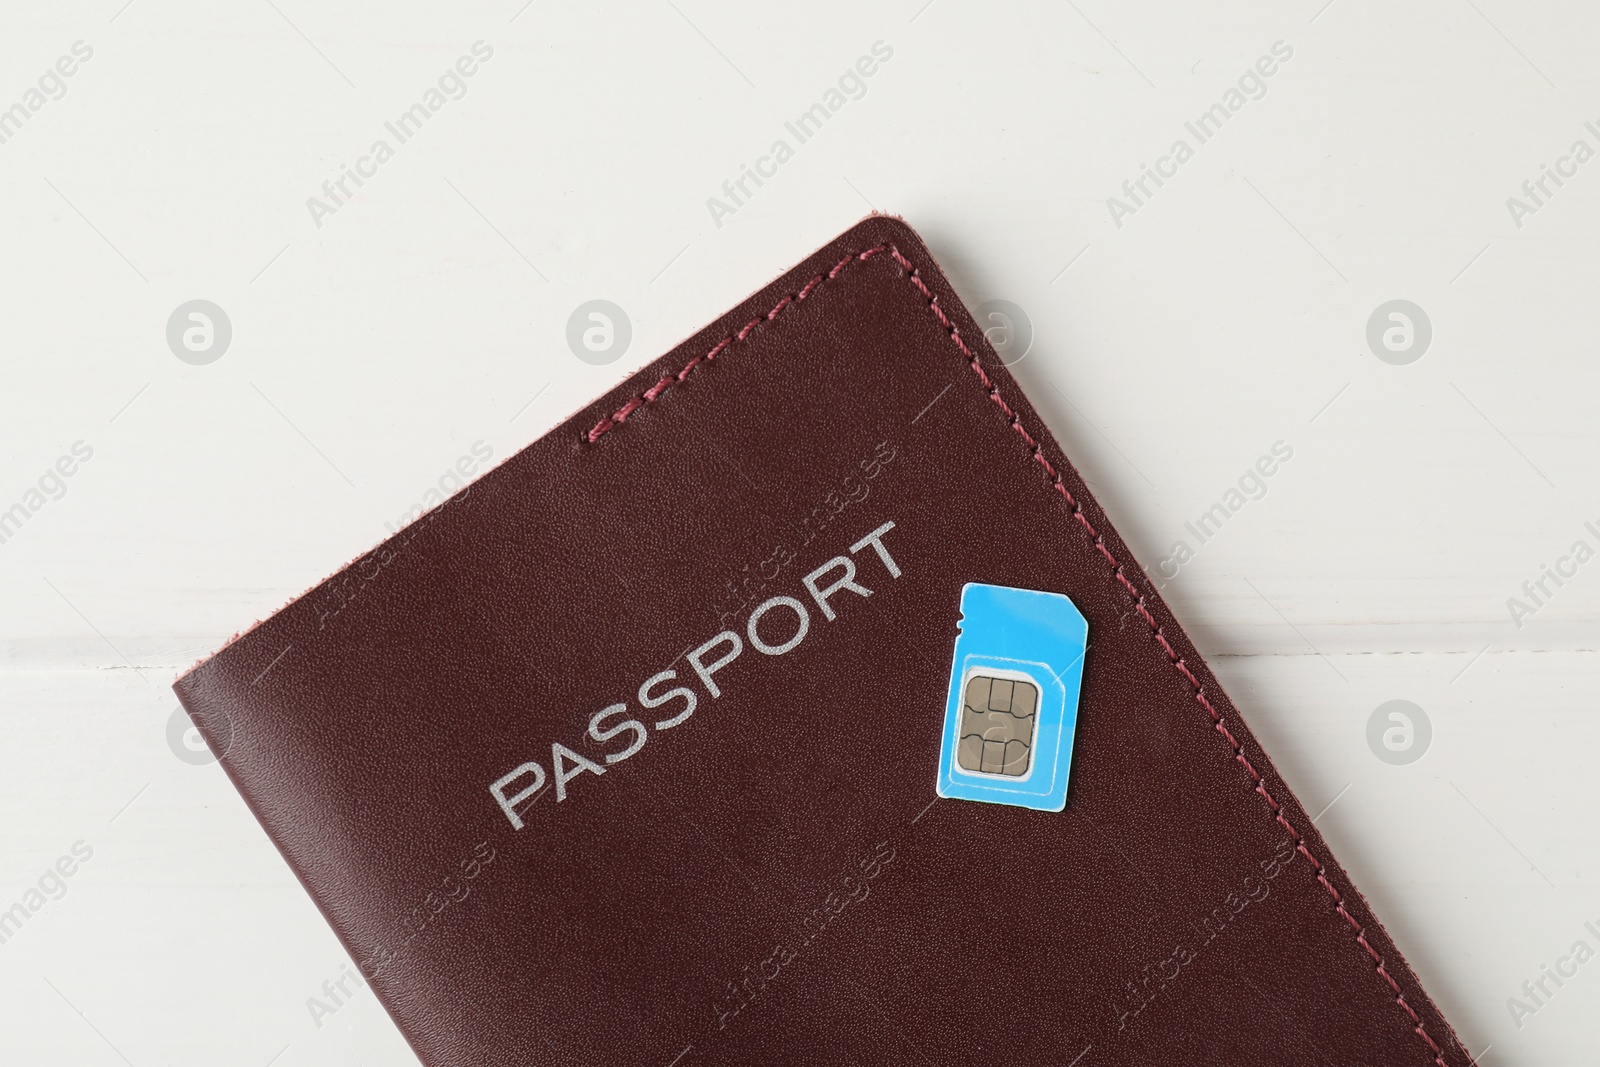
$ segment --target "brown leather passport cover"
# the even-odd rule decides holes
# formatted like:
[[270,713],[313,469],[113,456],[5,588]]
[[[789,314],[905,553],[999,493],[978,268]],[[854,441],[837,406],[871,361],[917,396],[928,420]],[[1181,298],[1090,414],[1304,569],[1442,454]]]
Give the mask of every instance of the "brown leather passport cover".
[[[183,677],[175,688],[221,762],[424,1062],[439,1065],[1147,1065],[1468,1067],[1470,1058],[913,231],[893,217],[864,220],[665,356]],[[969,581],[1067,594],[1089,622],[1067,808],[1057,813],[935,796],[936,769],[961,589]]]

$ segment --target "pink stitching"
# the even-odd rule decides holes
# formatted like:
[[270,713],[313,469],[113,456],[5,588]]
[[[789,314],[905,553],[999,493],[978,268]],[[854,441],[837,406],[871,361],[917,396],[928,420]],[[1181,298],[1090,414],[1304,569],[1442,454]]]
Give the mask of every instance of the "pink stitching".
[[588,431],[586,438],[591,443],[684,379],[703,362],[709,362],[734,343],[744,343],[761,324],[771,321],[786,308],[805,300],[820,284],[836,279],[847,266],[887,252],[904,271],[962,354],[990,398],[1031,451],[1032,458],[1041,466],[1117,579],[1135,601],[1135,606],[1170,662],[1193,688],[1196,701],[1209,713],[1215,729],[1231,749],[1276,820],[1292,838],[1298,851],[1315,870],[1317,880],[1334,900],[1336,912],[1356,931],[1356,942],[1374,962],[1377,973],[1395,995],[1395,1001],[1415,1025],[1414,1030],[1434,1054],[1435,1067],[1449,1067],[1441,1051],[1385,966],[1382,957],[1367,941],[1364,929],[1345,907],[1342,896],[1327,878],[1325,866],[1311,853],[1303,837],[1287,818],[1218,712],[1206,696],[1199,680],[1173,647],[1139,593],[1091,523],[1038,442],[1028,432],[940,305],[937,297],[923,281],[916,266],[891,243],[887,242],[846,256],[825,274],[813,277],[796,293],[785,295],[765,316],[758,316],[703,355],[690,360],[676,375],[667,375],[644,393],[634,396]]
[[[853,262],[864,261],[888,250],[905,266],[907,261],[890,245],[886,243],[859,253],[848,254],[826,273],[813,276],[798,292],[784,295],[770,311],[749,321],[736,332],[725,337],[703,355],[694,357],[674,375],[666,375],[647,390],[629,399],[610,415],[603,418],[587,432],[586,439],[591,444],[608,431],[623,423],[636,411],[657,399],[675,384],[683,382],[699,365],[714,359],[731,345],[742,343],[761,325],[774,319],[787,308],[806,300],[819,285],[837,278],[844,269]],[[950,324],[939,310],[940,321],[948,328]]]

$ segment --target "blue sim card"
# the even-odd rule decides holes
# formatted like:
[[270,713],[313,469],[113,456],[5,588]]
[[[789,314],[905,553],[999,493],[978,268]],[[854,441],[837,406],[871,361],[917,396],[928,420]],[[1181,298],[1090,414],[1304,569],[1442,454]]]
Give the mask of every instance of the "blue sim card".
[[1086,649],[1087,621],[1066,595],[969,582],[963,588],[940,756],[937,795],[1059,812],[1065,808],[1071,753]]

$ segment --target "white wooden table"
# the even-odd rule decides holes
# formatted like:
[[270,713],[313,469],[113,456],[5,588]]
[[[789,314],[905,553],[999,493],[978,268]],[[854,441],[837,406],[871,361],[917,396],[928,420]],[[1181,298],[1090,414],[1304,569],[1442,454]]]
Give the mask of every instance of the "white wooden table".
[[[175,673],[383,537],[462,456],[505,457],[874,207],[901,214],[924,234],[966,299],[1024,308],[1033,338],[1015,371],[1148,569],[1165,563],[1166,594],[1307,806],[1328,838],[1462,1036],[1492,1066],[1560,1067],[1592,1059],[1600,1010],[1600,962],[1587,963],[1527,1014],[1507,1003],[1600,926],[1599,562],[1572,556],[1575,541],[1600,551],[1600,428],[1592,298],[1600,278],[1600,162],[1574,157],[1574,141],[1600,152],[1599,10],[1576,3],[1108,4],[822,3],[761,13],[714,0],[637,0],[601,14],[539,0],[452,5],[124,0],[27,5],[11,0],[1,51],[0,109],[0,361],[0,910],[24,902],[30,918],[0,946],[0,1062],[300,1065],[415,1062],[370,993],[347,986],[331,1014],[307,1006],[348,971],[348,959],[217,767],[171,738]],[[568,350],[568,316],[592,298],[614,301],[632,323],[628,351],[597,366]],[[1367,742],[1374,709],[1399,698],[1424,709],[1432,740],[1414,763],[1386,763]],[[232,341],[214,362],[184,362],[167,343],[168,317],[192,299],[223,309]],[[1381,320],[1399,351],[1368,344],[1368,318],[1395,299],[1422,309],[1432,338],[1417,359],[1421,319]],[[1228,495],[1278,441],[1293,452],[1269,478]],[[802,143],[787,124],[838,101]]]

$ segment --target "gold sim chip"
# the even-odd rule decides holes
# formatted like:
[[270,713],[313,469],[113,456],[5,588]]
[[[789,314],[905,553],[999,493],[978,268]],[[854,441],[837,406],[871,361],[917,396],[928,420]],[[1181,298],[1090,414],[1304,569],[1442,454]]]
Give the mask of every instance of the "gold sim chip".
[[1037,687],[1028,681],[976,673],[970,676],[964,694],[957,758],[958,767],[968,772],[1014,777],[1027,776],[1031,767],[1039,694]]

